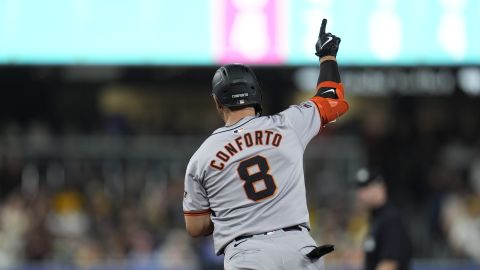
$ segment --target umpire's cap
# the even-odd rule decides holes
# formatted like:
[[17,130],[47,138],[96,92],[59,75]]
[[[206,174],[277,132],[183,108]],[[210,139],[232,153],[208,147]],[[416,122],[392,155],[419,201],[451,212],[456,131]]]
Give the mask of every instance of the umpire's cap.
[[253,106],[257,114],[260,114],[262,110],[261,101],[262,99],[260,86],[252,69],[246,65],[238,64],[230,64],[221,67],[217,70],[212,80],[212,94],[216,96],[221,104],[233,110]]
[[362,168],[357,171],[357,172],[354,179],[355,185],[358,188],[366,187],[367,186],[371,183],[376,182],[384,182],[384,179],[382,175],[379,170],[380,169],[370,168]]

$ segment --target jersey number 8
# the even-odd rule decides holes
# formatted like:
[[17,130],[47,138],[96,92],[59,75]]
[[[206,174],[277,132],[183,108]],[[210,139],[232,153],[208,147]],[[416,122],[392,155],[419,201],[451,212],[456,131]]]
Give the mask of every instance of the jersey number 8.
[[[246,194],[248,198],[254,201],[262,200],[275,194],[277,188],[274,179],[272,175],[268,174],[270,169],[267,160],[263,157],[258,155],[251,158],[245,160],[240,163],[237,170],[240,178],[245,182],[243,186]],[[263,185],[259,188],[262,183],[257,181],[263,181]]]

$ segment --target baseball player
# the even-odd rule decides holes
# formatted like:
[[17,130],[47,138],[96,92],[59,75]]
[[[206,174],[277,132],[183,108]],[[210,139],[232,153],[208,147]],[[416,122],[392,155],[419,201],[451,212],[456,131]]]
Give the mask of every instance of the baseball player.
[[217,129],[205,141],[191,158],[186,171],[183,207],[187,231],[193,238],[213,234],[216,255],[224,254],[224,269],[323,269],[323,255],[334,250],[332,245],[317,246],[309,233],[309,215],[307,209],[303,167],[303,155],[306,145],[326,124],[335,120],[348,110],[348,104],[344,98],[344,91],[340,79],[336,57],[340,42],[340,38],[325,31],[327,21],[323,19],[318,40],[316,44],[316,54],[320,60],[321,71],[318,80],[317,93],[309,100],[299,105],[294,105],[276,115],[260,116],[262,110],[260,86],[253,72],[249,67],[239,64],[226,65],[217,70],[212,81],[212,95],[219,115],[225,121],[225,126]]

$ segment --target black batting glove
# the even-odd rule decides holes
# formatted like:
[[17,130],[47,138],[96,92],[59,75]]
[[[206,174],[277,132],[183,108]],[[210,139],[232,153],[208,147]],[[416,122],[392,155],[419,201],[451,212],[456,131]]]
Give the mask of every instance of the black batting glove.
[[322,22],[319,35],[318,40],[316,44],[316,52],[315,54],[321,58],[321,57],[328,56],[336,56],[338,51],[341,40],[340,38],[330,33],[325,33],[326,23],[327,25],[327,20],[323,18]]

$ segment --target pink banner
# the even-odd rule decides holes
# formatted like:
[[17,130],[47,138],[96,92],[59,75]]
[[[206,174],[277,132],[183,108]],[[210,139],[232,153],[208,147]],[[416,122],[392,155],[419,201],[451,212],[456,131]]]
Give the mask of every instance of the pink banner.
[[285,40],[281,31],[281,27],[285,22],[281,20],[284,14],[283,9],[282,0],[219,0],[212,4],[220,4],[215,8],[213,16],[217,18],[213,23],[213,35],[217,37],[214,38],[215,48],[216,61],[222,64],[227,63],[238,62],[250,64],[277,64],[282,63],[285,57],[284,50],[282,42]]

